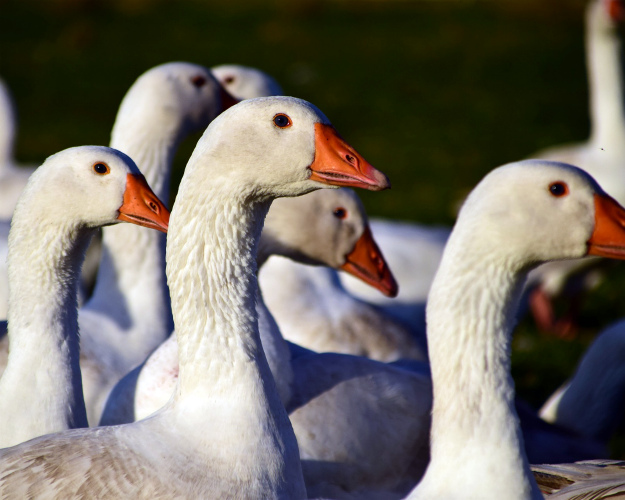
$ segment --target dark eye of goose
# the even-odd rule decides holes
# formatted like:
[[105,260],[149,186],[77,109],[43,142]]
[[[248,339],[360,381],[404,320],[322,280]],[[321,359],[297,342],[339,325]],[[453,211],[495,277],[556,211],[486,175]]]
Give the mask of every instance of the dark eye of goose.
[[345,219],[347,216],[347,210],[342,207],[339,207],[334,210],[333,214],[336,218],[341,219]]
[[100,175],[105,175],[110,173],[110,169],[108,165],[102,162],[98,162],[93,165],[93,171]]
[[200,75],[197,75],[191,78],[191,83],[192,81],[193,85],[199,88],[206,84],[207,80],[204,76]]
[[274,116],[273,121],[276,126],[280,128],[286,128],[291,126],[292,122],[289,116],[285,114],[281,113],[279,113]]
[[226,84],[230,84],[234,82],[235,81],[235,77],[233,76],[228,76],[224,78],[224,83]]
[[568,187],[565,182],[560,181],[556,181],[558,182],[554,182],[549,186],[549,190],[552,195],[556,197],[561,197],[567,195],[569,191]]

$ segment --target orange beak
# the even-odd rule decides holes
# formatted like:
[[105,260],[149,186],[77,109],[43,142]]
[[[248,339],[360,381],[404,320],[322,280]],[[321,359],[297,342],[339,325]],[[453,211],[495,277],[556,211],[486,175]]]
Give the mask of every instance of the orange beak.
[[398,285],[373,237],[368,225],[359,239],[356,243],[354,248],[346,257],[346,262],[339,268],[358,278],[377,289],[385,295],[391,297],[395,297],[398,292]]
[[604,194],[594,194],[595,214],[595,227],[593,233],[587,243],[588,247],[588,255],[594,255],[618,259],[625,259],[625,209],[618,204],[614,199]]
[[220,94],[222,106],[222,112],[233,106],[241,101],[231,95],[224,87],[220,85]]
[[331,185],[362,188],[374,191],[382,190],[391,187],[386,175],[374,168],[348,144],[341,138],[332,126],[319,123],[315,123],[315,158],[309,168],[313,171],[309,179]]
[[170,212],[153,192],[142,175],[128,174],[127,177],[126,189],[124,193],[123,203],[119,210],[118,220],[132,223],[161,231],[167,234]]

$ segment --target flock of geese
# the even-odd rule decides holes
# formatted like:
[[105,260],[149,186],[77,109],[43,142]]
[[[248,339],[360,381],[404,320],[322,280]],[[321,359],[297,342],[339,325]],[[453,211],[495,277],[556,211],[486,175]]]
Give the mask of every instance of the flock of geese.
[[[607,460],[606,443],[625,411],[625,322],[612,325],[591,347],[573,378],[546,403],[540,417],[516,400],[510,370],[511,337],[527,279],[540,292],[530,301],[546,327],[555,323],[549,299],[582,257],[625,259],[625,189],[621,162],[625,160],[625,108],[617,26],[625,17],[625,5],[620,0],[592,0],[587,17],[592,133],[587,143],[493,169],[464,200],[453,230],[369,219],[353,188],[377,191],[391,187],[388,179],[340,136],[320,109],[304,100],[284,96],[278,82],[256,69],[230,65],[211,68],[180,62],[159,65],[140,76],[122,100],[108,147],[83,145],[54,154],[35,170],[15,165],[12,155],[14,120],[7,91],[1,88],[0,227],[0,358],[0,492],[1,498],[466,499],[617,498],[625,495],[625,462]],[[186,166],[171,213],[167,208],[173,159],[180,142],[191,133],[204,130]],[[87,297],[85,255],[100,256],[93,292]],[[101,245],[89,243],[101,228]]]

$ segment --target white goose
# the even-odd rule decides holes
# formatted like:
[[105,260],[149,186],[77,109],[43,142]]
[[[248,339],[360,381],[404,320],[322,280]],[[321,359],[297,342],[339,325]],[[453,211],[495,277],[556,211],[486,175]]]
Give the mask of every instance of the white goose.
[[[147,231],[127,225],[103,228],[103,252],[95,289],[92,298],[78,313],[81,335],[81,364],[85,399],[89,421],[94,426],[98,421],[109,391],[120,378],[140,362],[172,332],[173,326],[164,268],[165,256],[165,237],[154,231]],[[194,64],[177,62],[160,65],[144,73],[131,87],[122,101],[112,133],[111,146],[124,152],[135,160],[159,198],[166,201],[169,196],[172,162],[179,142],[189,134],[203,128],[233,100],[227,94],[206,68]]]
[[13,156],[16,123],[12,100],[9,91],[4,82],[0,79],[0,226],[6,226],[0,232],[0,319],[6,318],[9,292],[5,264],[8,247],[7,243],[8,233],[7,227],[18,199],[21,193],[34,169],[31,167],[17,166]]
[[17,166],[13,156],[13,151],[15,138],[16,120],[12,100],[8,89],[4,82],[0,79],[0,220],[10,220],[15,206],[20,195],[34,169],[30,167]]
[[263,72],[255,68],[238,65],[228,64],[212,67],[211,70],[214,76],[227,91],[231,95],[240,100],[261,97],[283,95],[282,89],[275,79]]
[[431,438],[431,460],[424,477],[408,499],[454,498],[537,499],[543,498],[530,471],[514,406],[514,390],[510,372],[510,353],[511,335],[523,283],[530,269],[540,263],[551,259],[580,258],[589,254],[625,258],[625,210],[603,192],[594,180],[580,169],[563,164],[533,160],[501,167],[488,174],[469,196],[461,210],[430,292],[427,309],[428,341],[434,392]]
[[91,237],[98,227],[124,221],[159,229],[166,233],[169,213],[148,187],[133,161],[121,152],[108,148],[91,146],[67,149],[48,158],[31,177],[16,207],[9,238],[9,260],[10,298],[8,339],[10,343],[10,352],[6,369],[0,381],[0,447],[7,447],[41,435],[87,425],[79,364],[79,348],[77,310],[77,288],[84,253]]
[[[625,203],[625,85],[622,58],[622,25],[625,18],[625,2],[621,0],[591,0],[586,11],[586,60],[590,98],[590,138],[582,143],[557,146],[534,153],[530,157],[565,162],[577,165],[590,173],[620,203]],[[595,274],[587,274],[584,269],[592,265],[592,261],[572,261],[543,265],[530,275],[530,282],[539,285],[530,296],[530,307],[539,326],[543,329],[565,335],[569,333],[573,318],[566,318],[557,322],[550,300],[562,292],[571,273],[581,273],[582,287],[590,288],[598,281]]]
[[148,419],[126,425],[91,429],[78,429],[36,439],[22,445],[0,451],[0,495],[10,497],[36,494],[68,498],[82,496],[105,498],[133,497],[276,498],[302,498],[306,495],[295,437],[277,392],[260,343],[254,303],[257,288],[255,253],[265,215],[274,197],[300,195],[328,184],[359,186],[375,190],[389,187],[386,177],[368,164],[336,134],[324,115],[311,104],[292,98],[271,98],[245,101],[221,114],[206,130],[188,163],[172,213],[167,244],[167,271],[180,357],[178,387],[167,406]]

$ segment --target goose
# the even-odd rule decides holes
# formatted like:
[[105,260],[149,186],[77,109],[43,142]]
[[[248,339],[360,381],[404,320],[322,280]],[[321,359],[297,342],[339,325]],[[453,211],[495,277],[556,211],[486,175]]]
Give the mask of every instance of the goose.
[[[625,203],[625,177],[622,169],[625,159],[625,86],[621,54],[622,36],[620,27],[625,19],[625,2],[621,0],[591,0],[586,8],[586,55],[590,100],[590,136],[586,142],[553,147],[534,153],[530,157],[564,162],[577,165],[589,172],[620,203]],[[570,277],[574,274],[577,289],[591,289],[598,283],[600,273],[594,272],[592,260],[545,264],[534,271],[529,279],[533,289],[529,297],[529,305],[537,324],[542,330],[554,332],[561,336],[570,336],[575,330],[575,311],[571,309],[562,319],[556,319],[551,299],[564,292]]]
[[562,426],[581,436],[596,440],[606,445],[621,422],[625,413],[625,330],[625,320],[620,320],[601,332],[585,353],[570,381],[556,391],[541,408],[540,415],[545,420]]
[[[309,494],[334,497],[335,491],[404,490],[406,484],[412,484],[421,476],[426,465],[431,397],[429,374],[425,366],[420,373],[358,357],[330,353],[317,354],[286,342],[263,299],[263,293],[259,293],[256,304],[262,344],[282,402],[290,413],[303,460],[304,476]],[[353,192],[341,189],[316,191],[302,197],[276,200],[269,211],[259,244],[257,262],[263,267],[279,253],[299,261],[340,267],[345,265],[345,254],[350,251],[358,256],[354,265],[378,274],[381,288],[392,289],[377,251],[368,241],[368,232],[364,231],[365,213],[361,214]],[[143,419],[165,405],[174,391],[178,375],[178,356],[176,338],[173,334],[141,365],[122,378],[110,394],[100,425],[113,425]],[[352,252],[357,237],[361,241],[369,251]],[[336,214],[337,205],[348,213]],[[368,257],[373,265],[367,264]]]
[[[81,336],[81,364],[85,401],[90,425],[97,425],[109,391],[119,379],[140,362],[155,348],[168,337],[173,329],[169,298],[164,271],[165,245],[164,235],[154,231],[135,230],[128,224],[102,228],[103,251],[93,296],[78,312]],[[189,134],[202,129],[225,107],[234,102],[212,76],[208,69],[198,65],[184,62],[174,62],[156,66],[140,76],[128,91],[122,102],[112,131],[111,146],[131,156],[140,166],[149,184],[160,199],[166,201],[169,195],[170,179],[173,157],[180,141]]]
[[286,96],[243,101],[221,114],[209,125],[188,162],[171,216],[167,242],[167,274],[179,352],[179,379],[173,396],[166,406],[147,419],[127,425],[72,430],[42,437],[0,451],[0,495],[10,497],[27,495],[112,498],[126,497],[283,498],[302,498],[306,495],[295,437],[272,378],[260,343],[254,303],[257,288],[255,257],[264,218],[274,197],[301,195],[327,185],[361,187],[375,191],[389,187],[388,180],[339,137],[320,110],[304,101]]
[[9,236],[9,256],[10,300],[8,337],[10,348],[7,365],[0,382],[0,447],[8,447],[41,435],[87,425],[79,364],[77,305],[77,286],[84,253],[92,235],[98,227],[124,221],[166,232],[169,212],[152,192],[132,160],[121,152],[104,147],[87,146],[67,149],[50,157],[33,173],[16,207]]
[[[18,166],[13,157],[13,152],[15,136],[16,122],[13,103],[7,86],[0,78],[0,225],[8,226],[18,198],[34,168],[25,166]],[[7,315],[8,293],[8,279],[6,279],[6,268],[0,275],[0,319],[5,319]],[[4,264],[7,250],[8,230],[3,230],[0,234],[0,262]]]
[[282,88],[274,78],[258,69],[240,65],[227,64],[212,67],[211,70],[214,76],[227,91],[234,97],[240,100],[252,98],[283,95]]
[[523,439],[514,406],[514,389],[510,371],[510,349],[512,329],[524,282],[530,269],[548,260],[582,257],[588,255],[625,258],[625,210],[602,190],[592,177],[580,169],[566,164],[539,160],[529,160],[503,166],[490,172],[470,194],[461,209],[430,291],[427,308],[427,333],[433,388],[433,403],[430,442],[431,459],[423,478],[407,498],[412,500],[424,498],[472,498],[541,499],[542,495],[532,475],[523,446]]
[[16,128],[16,121],[13,103],[7,86],[0,78],[0,220],[10,220],[19,197],[34,169],[33,167],[18,166],[13,157],[13,152]]

